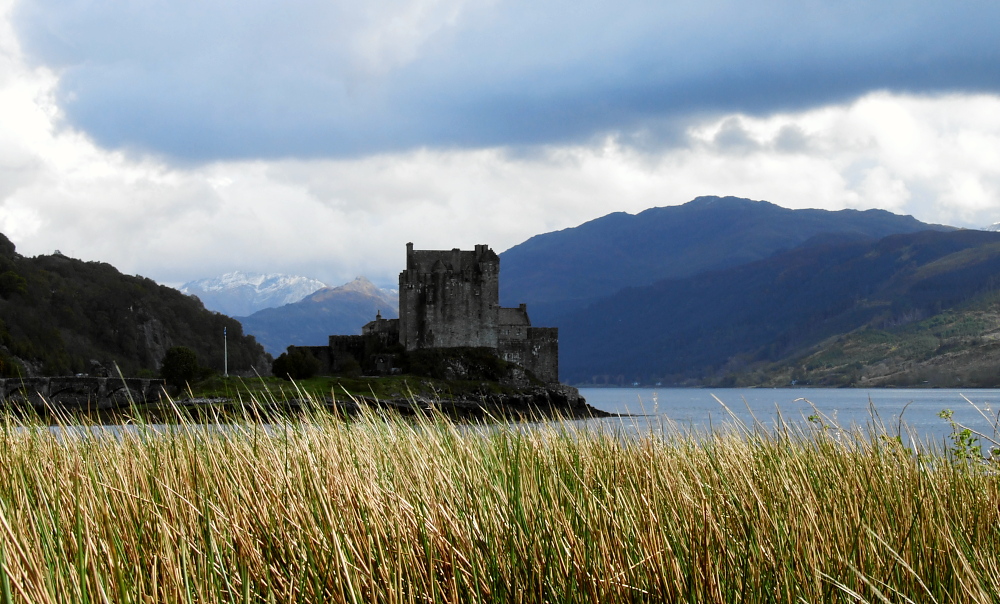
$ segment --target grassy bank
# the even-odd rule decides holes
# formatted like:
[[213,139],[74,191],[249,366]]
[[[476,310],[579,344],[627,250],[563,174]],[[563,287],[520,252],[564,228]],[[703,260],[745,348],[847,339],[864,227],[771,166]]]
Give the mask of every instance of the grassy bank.
[[794,433],[704,436],[658,435],[627,439],[570,425],[459,427],[443,422],[409,422],[372,415],[347,423],[319,413],[309,421],[266,429],[251,423],[216,430],[184,425],[166,434],[142,426],[116,435],[73,431],[58,433],[4,419],[0,432],[0,602],[641,602],[960,601],[1000,601],[1000,479],[990,467],[909,453],[894,440],[815,429]]
[[241,378],[225,378],[217,376],[192,384],[190,391],[181,391],[178,395],[210,398],[219,397],[248,401],[259,400],[283,400],[289,398],[299,398],[303,393],[312,396],[340,399],[346,399],[352,396],[386,399],[408,398],[414,395],[428,396],[441,399],[481,392],[499,393],[515,390],[502,387],[495,382],[438,379],[412,375],[361,377],[322,376],[299,380],[292,382],[275,377]]

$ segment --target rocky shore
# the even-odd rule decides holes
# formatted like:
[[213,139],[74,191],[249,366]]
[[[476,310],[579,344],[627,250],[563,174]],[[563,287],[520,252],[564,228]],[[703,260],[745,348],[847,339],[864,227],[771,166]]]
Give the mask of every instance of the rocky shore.
[[507,420],[580,419],[607,417],[613,415],[589,406],[576,388],[559,385],[527,388],[511,393],[496,393],[460,396],[449,399],[439,399],[418,395],[408,398],[377,399],[369,397],[353,397],[346,400],[328,401],[338,409],[349,414],[360,412],[364,407],[394,410],[404,415],[439,414],[457,420],[478,420],[499,419]]
[[[411,397],[385,398],[344,395],[338,398],[312,399],[292,399],[285,401],[275,401],[253,407],[250,411],[267,415],[296,414],[305,412],[319,405],[324,409],[348,417],[355,416],[369,410],[387,411],[408,417],[424,416],[429,417],[440,416],[459,421],[480,421],[499,420],[508,421],[561,419],[584,419],[606,417],[614,415],[589,406],[576,388],[562,385],[533,387],[505,393],[489,393],[444,397],[437,397],[418,394]],[[191,415],[204,416],[207,412],[230,414],[244,411],[246,407],[228,399],[190,399],[175,401],[176,408]]]
[[125,392],[130,396],[108,396],[103,392],[84,393],[78,391],[86,380],[78,380],[71,396],[65,391],[33,391],[30,397],[20,390],[13,391],[6,397],[4,406],[11,410],[32,413],[52,421],[73,421],[72,417],[108,424],[131,422],[139,416],[146,423],[172,423],[183,417],[197,422],[238,421],[249,417],[263,422],[305,414],[318,407],[348,418],[368,411],[389,412],[406,417],[442,417],[458,421],[526,421],[556,419],[584,419],[606,417],[613,415],[590,406],[576,388],[562,385],[534,386],[495,392],[485,390],[475,393],[438,395],[430,393],[383,397],[344,394],[338,397],[273,398],[266,400],[239,398],[164,398],[161,381],[154,384],[160,387],[159,396],[146,391],[152,387],[144,382]]

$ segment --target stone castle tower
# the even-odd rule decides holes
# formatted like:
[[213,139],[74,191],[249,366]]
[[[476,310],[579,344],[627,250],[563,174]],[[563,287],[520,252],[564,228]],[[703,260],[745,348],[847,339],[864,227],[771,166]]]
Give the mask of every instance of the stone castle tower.
[[524,303],[517,308],[501,308],[499,304],[499,256],[486,245],[476,245],[473,251],[452,250],[448,251],[414,250],[412,243],[407,243],[406,269],[399,275],[399,342],[407,351],[426,348],[467,347],[484,347],[496,350],[499,357],[522,366],[547,383],[558,383],[558,329],[532,327]]
[[406,269],[399,276],[399,318],[400,342],[406,350],[449,347],[498,347],[499,300],[499,257],[486,245],[476,245],[474,251],[462,251],[458,249],[447,251],[413,250],[413,243],[407,243]]
[[393,354],[387,352],[396,341],[406,352],[423,349],[474,347],[491,349],[498,357],[527,369],[540,380],[549,384],[558,383],[558,328],[532,327],[524,303],[516,308],[501,308],[499,304],[499,256],[486,245],[476,245],[474,251],[414,250],[412,242],[406,245],[406,269],[399,274],[399,319],[383,319],[380,315],[363,327],[361,336],[331,335],[328,346],[298,347],[309,351],[327,371],[339,371],[350,358],[370,373],[388,373],[393,371]]

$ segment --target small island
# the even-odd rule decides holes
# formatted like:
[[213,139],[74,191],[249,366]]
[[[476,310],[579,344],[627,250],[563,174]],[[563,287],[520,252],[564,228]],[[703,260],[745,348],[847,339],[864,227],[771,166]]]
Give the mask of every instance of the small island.
[[[338,376],[346,381],[341,385],[346,395],[348,378],[354,386],[361,375],[369,382],[381,380],[393,385],[387,396],[375,396],[376,386],[371,386],[371,396],[349,394],[346,398],[354,403],[388,405],[401,410],[436,408],[456,418],[557,416],[572,418],[600,416],[604,413],[590,407],[575,388],[558,383],[558,327],[532,327],[525,303],[511,309],[499,306],[499,256],[487,245],[476,245],[474,250],[415,250],[412,243],[406,245],[406,268],[399,275],[399,319],[384,319],[380,313],[362,328],[362,335],[331,335],[327,346],[292,346],[275,360],[273,374],[297,380],[315,375]],[[415,379],[401,382],[403,374]]]

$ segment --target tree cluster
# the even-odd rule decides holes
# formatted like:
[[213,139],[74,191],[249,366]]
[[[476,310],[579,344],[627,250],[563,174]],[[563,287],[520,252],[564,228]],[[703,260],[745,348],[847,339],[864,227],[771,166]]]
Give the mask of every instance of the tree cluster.
[[309,352],[300,348],[290,347],[288,351],[278,356],[272,364],[272,375],[288,380],[296,380],[307,379],[316,375],[320,367],[319,361]]

